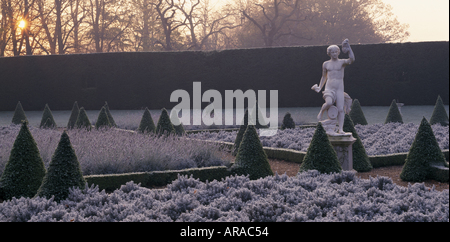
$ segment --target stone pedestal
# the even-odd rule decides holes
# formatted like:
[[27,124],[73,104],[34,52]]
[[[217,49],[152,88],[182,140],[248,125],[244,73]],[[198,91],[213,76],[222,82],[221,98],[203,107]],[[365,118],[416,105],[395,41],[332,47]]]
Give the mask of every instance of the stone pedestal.
[[330,142],[337,154],[337,156],[343,170],[346,171],[354,171],[353,168],[353,162],[352,145],[356,140],[352,135],[352,133],[347,133],[343,134],[333,135],[328,135],[329,140]]

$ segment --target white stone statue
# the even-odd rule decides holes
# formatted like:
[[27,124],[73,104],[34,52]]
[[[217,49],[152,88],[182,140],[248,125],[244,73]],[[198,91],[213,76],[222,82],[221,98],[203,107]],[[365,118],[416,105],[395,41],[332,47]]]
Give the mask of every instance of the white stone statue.
[[[325,101],[319,113],[317,118],[323,125],[329,135],[342,135],[346,133],[343,130],[343,126],[345,115],[345,113],[349,113],[352,101],[349,95],[344,92],[344,70],[346,66],[352,64],[355,60],[354,54],[348,42],[348,39],[345,39],[342,44],[342,51],[349,54],[349,59],[339,59],[340,50],[337,45],[332,45],[327,48],[327,53],[331,58],[331,59],[323,63],[322,72],[322,77],[318,86],[317,83],[310,88],[318,93],[325,86],[323,93],[323,97]],[[323,120],[324,111],[326,111],[329,119]],[[338,122],[338,133],[335,132],[336,124]]]

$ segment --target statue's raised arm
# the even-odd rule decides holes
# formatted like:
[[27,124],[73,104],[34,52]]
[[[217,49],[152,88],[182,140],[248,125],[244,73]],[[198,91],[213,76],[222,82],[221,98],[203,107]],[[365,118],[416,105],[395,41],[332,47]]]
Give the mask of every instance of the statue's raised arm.
[[342,42],[342,49],[343,53],[348,53],[349,55],[349,59],[346,60],[346,64],[348,65],[353,63],[355,61],[355,57],[353,52],[350,46],[349,41],[350,40],[346,39]]

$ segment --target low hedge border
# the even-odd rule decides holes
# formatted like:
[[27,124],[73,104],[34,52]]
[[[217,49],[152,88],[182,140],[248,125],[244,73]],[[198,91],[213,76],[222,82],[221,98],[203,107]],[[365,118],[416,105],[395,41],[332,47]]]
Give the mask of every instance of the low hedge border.
[[85,176],[84,177],[89,186],[93,184],[98,185],[100,190],[104,190],[108,193],[120,188],[123,185],[130,181],[134,181],[136,183],[141,183],[141,186],[151,188],[164,186],[177,179],[179,175],[187,175],[202,181],[220,180],[233,174],[232,170],[224,166],[215,166],[217,167],[194,168],[182,170],[159,171],[147,172],[126,173],[122,174],[93,175]]

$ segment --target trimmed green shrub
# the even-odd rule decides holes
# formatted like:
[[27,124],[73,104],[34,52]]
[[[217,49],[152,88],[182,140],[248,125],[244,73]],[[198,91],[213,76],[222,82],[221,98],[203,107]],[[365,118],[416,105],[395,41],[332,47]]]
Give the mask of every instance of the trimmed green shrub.
[[425,117],[423,117],[417,133],[406,159],[400,177],[404,181],[418,182],[422,182],[428,179],[434,179],[432,170],[431,166],[445,166],[446,164],[445,158],[437,142],[430,124],[428,122]]
[[102,107],[102,108],[99,113],[97,120],[95,124],[95,128],[97,129],[104,128],[108,128],[112,126],[108,117],[107,112],[105,107]]
[[13,115],[12,122],[14,124],[21,124],[23,120],[24,121],[28,122],[28,121],[22,106],[20,102],[21,101],[19,101],[16,106],[15,111]]
[[341,172],[342,168],[337,157],[337,155],[329,140],[325,130],[320,122],[318,122],[315,132],[313,136],[309,147],[301,165],[299,171],[302,172],[309,170],[317,170],[322,173],[326,173]]
[[282,124],[281,127],[282,130],[287,129],[294,129],[295,127],[295,123],[289,112],[287,112],[283,118]]
[[150,112],[147,107],[146,107],[142,117],[138,128],[138,132],[143,133],[155,133],[156,129],[154,122],[151,116]]
[[110,112],[109,107],[107,102],[105,100],[105,104],[104,106],[106,110],[106,113],[108,117],[108,119],[112,127],[117,127],[117,126],[114,119],[113,118],[113,117]]
[[354,99],[351,108],[351,112],[350,110],[349,115],[354,125],[360,124],[363,125],[367,125],[368,123],[363,112],[358,99]]
[[44,109],[40,125],[40,128],[45,128],[56,129],[57,127],[56,123],[54,119],[51,111],[48,105],[49,104],[46,104]]
[[388,114],[385,120],[385,124],[392,122],[396,122],[403,123],[402,116],[399,110],[396,102],[395,99],[391,102],[391,104],[388,113]]
[[[171,120],[173,126],[175,130],[175,133],[179,136],[181,136],[185,134],[186,133],[184,128],[182,124],[179,119],[178,115],[174,113],[170,116]],[[177,123],[181,123],[178,125],[174,125],[173,122],[174,120]]]
[[75,127],[75,123],[76,123],[79,112],[79,108],[76,100],[73,105],[73,106],[69,120],[67,126],[68,129],[73,129]]
[[274,174],[269,164],[267,156],[259,139],[258,134],[254,125],[248,125],[244,135],[237,154],[235,160],[235,162],[232,168],[237,174],[249,175],[249,178],[253,180],[268,176]]
[[246,109],[245,112],[243,120],[240,125],[239,130],[236,136],[235,143],[234,141],[234,146],[232,150],[232,155],[235,156],[238,152],[240,144],[242,140],[244,134],[246,130],[248,125],[249,115],[248,109]]
[[51,119],[52,118],[47,118],[47,119],[44,124],[41,128],[48,129],[46,128],[50,129],[54,129],[55,127]]
[[33,197],[41,184],[46,171],[45,166],[39,152],[37,145],[28,128],[27,122],[23,122],[21,128],[13,145],[8,162],[6,164],[2,175],[0,179],[0,186],[1,196],[4,200],[8,200],[15,196],[17,198],[22,197]]
[[48,170],[43,179],[42,183],[37,192],[36,196],[49,198],[53,196],[55,201],[66,199],[69,193],[69,188],[75,187],[84,188],[86,182],[82,174],[81,168],[74,150],[70,142],[69,136],[67,134],[65,130],[61,136],[59,143],[55,151],[49,164]]
[[86,128],[87,130],[91,130],[91,124],[88,117],[86,112],[84,108],[85,107],[81,107],[79,111],[79,112],[76,123],[75,124],[75,128],[81,129],[82,128]]
[[[265,123],[266,119],[264,114],[263,116],[261,109],[258,104],[258,103],[257,99],[255,103],[254,109],[256,109],[254,113],[255,113],[256,117],[255,121],[255,125],[254,123],[256,129],[267,128],[268,126],[266,122]],[[260,123],[260,120],[263,120],[265,124],[264,125]],[[251,118],[251,115],[250,116]]]
[[169,117],[167,110],[164,107],[161,112],[161,114],[157,123],[156,132],[157,134],[162,135],[167,135],[174,134],[175,132],[175,130]]
[[363,144],[361,140],[354,127],[354,124],[351,118],[348,114],[345,114],[344,124],[343,128],[344,132],[351,132],[353,137],[357,140],[352,144],[353,164],[353,169],[354,169],[359,172],[365,172],[369,171],[373,168],[370,161]]
[[449,118],[446,111],[442,100],[439,94],[434,108],[432,115],[430,119],[430,124],[432,125],[438,123],[439,123],[443,126],[448,126],[449,124]]

